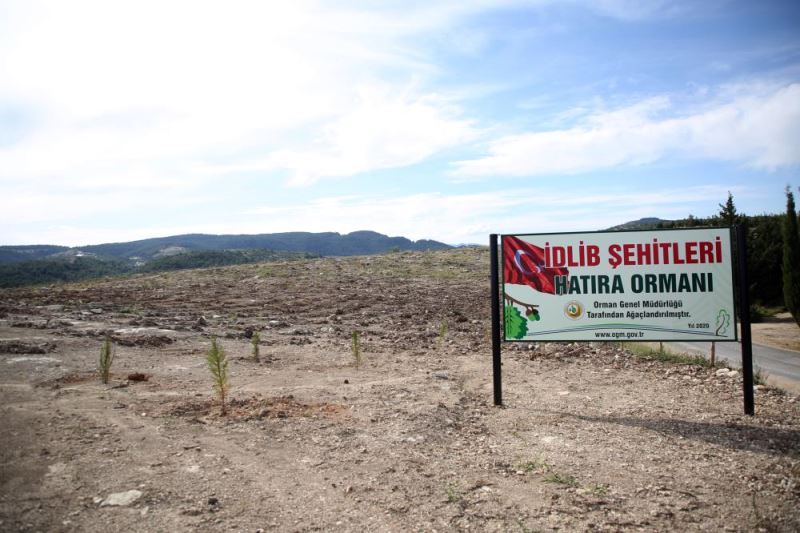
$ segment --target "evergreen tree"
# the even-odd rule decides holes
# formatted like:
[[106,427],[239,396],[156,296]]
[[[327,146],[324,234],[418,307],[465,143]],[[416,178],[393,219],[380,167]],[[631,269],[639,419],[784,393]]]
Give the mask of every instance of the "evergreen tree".
[[230,386],[228,374],[228,361],[222,346],[218,344],[216,337],[212,337],[211,342],[211,347],[206,358],[207,365],[212,376],[213,382],[213,388],[219,397],[221,404],[221,414],[225,415],[227,411],[225,402]]
[[783,289],[785,306],[800,326],[800,233],[798,233],[798,223],[793,194],[787,185],[786,191],[787,201],[787,211],[783,226]]
[[[717,216],[713,220],[713,224],[725,227],[731,227],[739,225],[738,231],[743,231],[748,237],[747,245],[748,257],[752,254],[753,248],[753,244],[750,240],[750,235],[747,226],[747,217],[738,213],[734,203],[732,194],[728,190],[728,196],[725,204],[718,204],[720,210]],[[734,265],[738,265],[739,250],[734,247],[732,260]],[[739,291],[734,291],[734,298],[736,309],[740,311],[739,298]],[[754,286],[751,282],[749,289],[749,294],[751,301],[755,301]],[[750,266],[750,260],[748,260],[748,272],[752,273]]]
[[737,212],[732,195],[728,190],[728,197],[725,204],[718,204],[720,208],[718,216],[723,226],[733,226],[740,223],[741,217]]

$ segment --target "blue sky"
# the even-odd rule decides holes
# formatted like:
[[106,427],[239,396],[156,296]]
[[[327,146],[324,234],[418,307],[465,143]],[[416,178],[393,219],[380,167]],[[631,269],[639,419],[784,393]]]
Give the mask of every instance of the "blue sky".
[[246,233],[368,230],[453,243],[486,242],[489,233],[596,230],[645,216],[672,218],[713,215],[730,190],[740,211],[752,214],[783,211],[785,185],[800,186],[800,5],[797,1],[665,1],[605,0],[314,2],[0,1],[0,244],[93,244],[185,233]]

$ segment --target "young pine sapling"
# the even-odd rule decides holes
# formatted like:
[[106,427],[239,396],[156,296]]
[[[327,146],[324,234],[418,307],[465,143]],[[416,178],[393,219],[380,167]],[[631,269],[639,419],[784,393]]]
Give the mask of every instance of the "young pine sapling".
[[443,320],[440,324],[438,333],[437,344],[437,350],[441,350],[446,338],[448,331],[448,325],[446,320]]
[[228,370],[228,362],[222,346],[218,344],[217,340],[214,336],[206,359],[209,370],[212,376],[213,384],[213,388],[220,400],[221,404],[221,414],[225,416],[226,412],[225,400],[229,389]]
[[353,331],[352,336],[352,343],[351,347],[355,362],[356,369],[358,369],[362,362],[362,357],[359,332],[357,331]]
[[103,384],[108,384],[110,376],[110,370],[114,356],[114,350],[110,338],[106,337],[101,347],[99,362],[99,370],[102,382]]
[[260,350],[259,352],[260,335],[257,331],[252,334],[251,340],[252,348],[252,353],[254,361],[259,362],[260,360]]

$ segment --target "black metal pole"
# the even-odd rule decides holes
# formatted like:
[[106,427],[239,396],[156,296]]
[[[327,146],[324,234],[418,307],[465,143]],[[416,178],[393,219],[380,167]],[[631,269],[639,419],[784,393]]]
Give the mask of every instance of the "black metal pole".
[[744,407],[745,414],[754,416],[754,401],[751,324],[749,309],[749,297],[747,267],[747,255],[745,230],[742,225],[737,225],[735,229],[738,259],[739,303],[739,312],[741,323],[741,341]]
[[498,406],[502,405],[501,351],[500,306],[499,271],[497,234],[490,234],[491,295],[492,346],[493,366],[494,404]]

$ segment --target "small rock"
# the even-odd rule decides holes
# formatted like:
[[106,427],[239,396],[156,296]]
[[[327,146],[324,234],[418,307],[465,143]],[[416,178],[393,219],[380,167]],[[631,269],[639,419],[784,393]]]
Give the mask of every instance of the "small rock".
[[449,374],[445,371],[439,371],[437,372],[433,372],[432,375],[434,378],[444,380],[449,380]]
[[136,501],[142,496],[142,492],[136,489],[123,492],[110,494],[100,505],[101,507],[110,506],[126,506],[130,505]]

